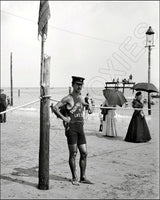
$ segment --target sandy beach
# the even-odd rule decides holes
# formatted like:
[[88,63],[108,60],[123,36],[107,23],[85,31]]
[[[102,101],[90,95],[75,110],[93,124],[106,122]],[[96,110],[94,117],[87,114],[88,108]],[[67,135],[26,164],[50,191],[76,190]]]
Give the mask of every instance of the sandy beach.
[[[88,148],[87,177],[95,184],[91,185],[81,184],[77,186],[72,185],[70,181],[71,175],[68,163],[68,149],[63,126],[61,120],[57,119],[52,113],[50,116],[50,175],[49,190],[42,191],[37,189],[38,181],[38,166],[39,144],[39,113],[33,110],[20,109],[7,114],[7,122],[1,125],[1,198],[4,199],[159,199],[159,112],[153,110],[151,117],[146,114],[146,118],[151,134],[152,140],[146,143],[130,143],[123,141],[133,112],[129,110],[128,114],[122,115],[122,111],[117,112],[117,117],[118,137],[114,138],[105,137],[98,131],[99,127],[99,122],[98,113],[89,115],[84,127],[86,133]],[[77,159],[77,172],[79,176],[79,167],[78,165],[79,153]]]

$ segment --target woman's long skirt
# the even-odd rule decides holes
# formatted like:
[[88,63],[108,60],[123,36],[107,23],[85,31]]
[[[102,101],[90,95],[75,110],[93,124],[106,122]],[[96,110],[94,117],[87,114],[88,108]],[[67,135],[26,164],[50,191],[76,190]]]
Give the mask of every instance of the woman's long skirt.
[[151,138],[149,130],[146,122],[145,117],[142,117],[139,112],[135,111],[133,114],[132,118],[130,122],[126,136],[124,140],[130,142],[146,142],[150,140],[151,140]]
[[117,136],[117,132],[116,121],[115,117],[116,115],[114,110],[108,110],[108,113],[105,117],[105,121],[103,121],[103,130],[102,134],[108,136],[113,136],[111,137]]

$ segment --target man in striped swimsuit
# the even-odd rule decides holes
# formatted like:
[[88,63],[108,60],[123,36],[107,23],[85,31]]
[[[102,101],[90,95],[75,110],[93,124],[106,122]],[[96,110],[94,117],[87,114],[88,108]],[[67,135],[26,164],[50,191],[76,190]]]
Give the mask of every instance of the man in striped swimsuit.
[[[80,167],[80,183],[92,184],[92,182],[87,179],[86,178],[85,170],[86,172],[87,153],[87,149],[86,138],[84,133],[83,124],[84,124],[83,115],[84,106],[89,105],[87,104],[86,104],[81,96],[81,92],[83,84],[84,78],[80,77],[72,76],[72,82],[73,92],[65,97],[53,107],[55,114],[63,120],[65,128],[65,134],[67,138],[68,147],[69,151],[69,165],[71,170],[72,176],[72,184],[75,185],[79,185],[76,172],[76,161],[77,149],[79,149],[80,155],[80,159],[79,163]],[[60,108],[65,106],[66,111],[65,115],[60,112]]]

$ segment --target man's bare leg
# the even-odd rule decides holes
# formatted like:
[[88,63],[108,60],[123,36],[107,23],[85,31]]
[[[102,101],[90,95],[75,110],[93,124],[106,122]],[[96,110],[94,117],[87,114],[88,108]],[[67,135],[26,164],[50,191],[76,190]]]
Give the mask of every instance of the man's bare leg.
[[81,183],[92,184],[92,182],[86,179],[86,173],[85,175],[86,171],[87,157],[87,145],[85,144],[80,145],[78,146],[80,153],[80,159],[79,163],[80,167],[80,181]]
[[75,144],[73,145],[68,145],[69,151],[69,165],[71,170],[72,176],[72,184],[75,185],[79,185],[76,172],[76,161],[77,149],[77,145]]

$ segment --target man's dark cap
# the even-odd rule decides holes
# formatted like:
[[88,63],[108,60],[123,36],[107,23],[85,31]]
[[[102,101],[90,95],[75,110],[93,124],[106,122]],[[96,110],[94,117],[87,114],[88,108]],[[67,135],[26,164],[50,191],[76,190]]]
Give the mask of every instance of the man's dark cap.
[[83,81],[86,79],[82,77],[72,76],[72,83],[76,83],[75,82],[79,84],[83,84]]

